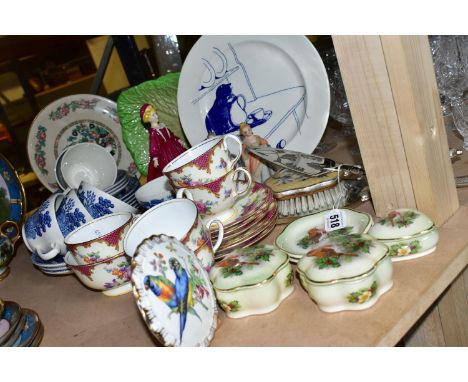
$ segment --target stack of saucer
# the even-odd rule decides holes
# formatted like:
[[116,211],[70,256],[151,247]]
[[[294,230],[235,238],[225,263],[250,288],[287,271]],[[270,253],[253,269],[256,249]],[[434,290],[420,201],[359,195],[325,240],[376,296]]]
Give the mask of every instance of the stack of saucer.
[[[233,207],[235,214],[228,221],[223,222],[224,228],[224,236],[223,241],[216,253],[215,260],[219,260],[236,248],[240,248],[257,243],[269,234],[275,226],[278,212],[277,204],[270,189],[260,183],[255,183],[251,190],[245,195],[237,200]],[[217,232],[215,229],[212,233],[212,240],[216,242],[217,236]]]
[[68,275],[73,273],[65,262],[64,260],[64,256],[60,254],[49,260],[43,260],[38,254],[34,252],[31,257],[32,263],[37,267],[44,273],[48,275],[58,276],[59,275]]
[[12,301],[4,301],[0,300],[0,347],[38,347],[44,335],[44,328],[36,312],[32,310],[22,308],[16,303]]
[[103,189],[103,191],[113,196],[115,196],[123,191],[127,186],[129,182],[130,178],[128,175],[127,171],[120,169],[117,172],[117,174],[116,181],[112,185],[108,187]]
[[114,191],[114,193],[104,190],[108,193],[112,195],[135,208],[139,209],[139,204],[136,199],[135,194],[138,189],[140,185],[138,178],[134,176],[129,176],[127,172],[126,177],[127,181],[126,185],[117,192]]

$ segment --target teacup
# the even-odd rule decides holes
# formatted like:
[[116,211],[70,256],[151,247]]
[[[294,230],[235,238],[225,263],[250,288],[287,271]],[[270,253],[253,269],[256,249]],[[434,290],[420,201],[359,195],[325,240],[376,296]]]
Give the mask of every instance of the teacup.
[[78,264],[76,260],[69,251],[65,257],[65,262],[84,285],[92,289],[100,290],[104,294],[108,296],[115,296],[127,293],[131,291],[131,285],[130,281],[131,271],[131,267],[130,258],[123,253],[118,254],[112,257],[104,259],[100,261],[83,265]]
[[65,243],[68,249],[72,254],[80,265],[88,264],[108,258],[112,257],[124,252],[123,244],[123,240],[133,222],[133,218],[132,213],[124,212],[107,215],[91,221],[81,226],[66,236]]
[[[232,170],[239,159],[242,151],[242,143],[235,135],[226,135],[223,137],[214,137],[204,141],[186,151],[173,160],[164,167],[163,172],[170,180],[174,186],[178,187],[193,186],[198,184],[211,182],[225,175],[228,171]],[[234,159],[230,158],[227,142],[229,139],[234,141],[239,148],[239,152]]]
[[[14,252],[14,246],[16,242],[20,237],[18,224],[14,221],[5,220],[0,226],[0,280],[2,280],[8,275],[9,271],[8,264],[13,256]],[[9,227],[13,227],[16,230],[14,235],[9,234],[8,229]]]
[[[31,252],[35,252],[44,260],[49,260],[53,258],[57,255],[66,253],[66,247],[64,243],[64,236],[60,225],[65,225],[66,215],[63,215],[60,222],[56,213],[62,204],[64,204],[65,194],[55,193],[45,200],[36,212],[27,219],[22,228],[22,234],[23,240],[26,246]],[[80,222],[86,218],[73,212],[73,218]],[[74,223],[67,219],[68,224]],[[72,201],[67,204],[68,207]]]
[[165,176],[161,176],[149,182],[142,186],[136,191],[135,195],[136,199],[141,206],[145,209],[149,209],[156,205],[166,201],[174,198],[174,193],[169,181],[169,179]]
[[95,219],[116,212],[129,212],[133,214],[138,212],[136,208],[97,188],[86,182],[82,182],[77,191],[78,198],[91,216]]
[[[130,228],[124,240],[124,248],[127,255],[133,257],[137,247],[141,244],[144,239],[156,234],[164,234],[175,237],[183,243],[196,254],[205,269],[210,269],[214,263],[214,254],[221,244],[224,234],[224,229],[222,223],[218,220],[212,219],[203,225],[197,209],[194,203],[187,199],[175,199],[156,205],[136,219]],[[213,245],[211,240],[210,227],[213,223],[219,228],[219,234],[216,243]]]
[[114,184],[117,176],[117,165],[115,160],[108,150],[95,143],[86,142],[74,145],[68,148],[61,159],[60,170],[62,176],[68,187],[74,188],[78,188],[81,182],[84,181],[98,188],[103,189]]
[[[62,241],[63,243],[63,237],[65,237],[71,232],[83,224],[93,220],[93,217],[88,212],[81,202],[75,190],[73,189],[69,189],[64,192],[62,201],[60,203],[55,215],[60,230],[63,236]],[[45,260],[49,260],[42,256],[41,256]]]
[[[181,198],[185,196],[194,202],[202,215],[215,215],[219,220],[224,221],[228,220],[234,213],[231,208],[239,197],[248,192],[252,183],[251,175],[245,168],[238,168],[229,172],[225,175],[210,183],[193,186],[189,186],[177,189],[177,198]],[[237,178],[236,176],[241,173],[245,174],[247,182],[242,182],[242,190],[239,189]]]

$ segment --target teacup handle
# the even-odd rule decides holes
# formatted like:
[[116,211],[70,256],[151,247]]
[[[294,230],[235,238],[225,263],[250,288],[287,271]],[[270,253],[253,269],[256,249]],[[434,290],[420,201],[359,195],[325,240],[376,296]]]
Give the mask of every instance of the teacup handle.
[[193,197],[190,191],[184,188],[181,188],[177,190],[176,198],[183,198],[185,197],[190,200],[193,201]]
[[233,174],[233,180],[237,179],[236,178],[236,174],[242,172],[246,175],[247,179],[248,180],[247,185],[244,190],[240,191],[239,190],[238,182],[236,185],[236,190],[234,193],[234,195],[235,197],[240,196],[248,192],[252,184],[252,179],[250,173],[244,168],[240,167],[236,169]]
[[222,145],[224,150],[228,150],[227,144],[227,140],[230,139],[234,140],[238,145],[239,147],[239,151],[238,153],[231,163],[231,169],[237,163],[241,155],[242,151],[242,143],[238,137],[234,135],[230,134],[224,136]]
[[46,261],[51,259],[60,254],[60,248],[55,244],[57,243],[52,243],[51,245],[52,249],[48,252],[44,253],[39,252],[39,250],[37,250],[37,254],[44,260]]
[[213,246],[213,251],[214,253],[218,249],[222,242],[224,235],[224,227],[222,223],[219,219],[211,219],[206,223],[206,227],[210,232],[211,230],[210,228],[212,224],[213,224],[217,225],[218,229],[218,237],[216,242]]
[[20,238],[20,232],[18,224],[14,221],[6,220],[0,226],[0,235],[6,238],[9,238],[8,233],[7,235],[6,229],[10,226],[14,226],[16,230],[16,234],[14,238],[10,239],[13,245],[14,245],[16,241]]

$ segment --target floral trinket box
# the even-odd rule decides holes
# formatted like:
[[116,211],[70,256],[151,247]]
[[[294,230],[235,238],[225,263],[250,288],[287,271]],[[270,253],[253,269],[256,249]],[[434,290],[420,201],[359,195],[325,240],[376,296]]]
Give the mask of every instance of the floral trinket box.
[[409,260],[427,255],[435,251],[439,237],[439,233],[433,222],[428,216],[417,210],[403,208],[389,212],[387,216],[382,219],[371,228],[368,233],[382,243],[389,247],[389,254],[393,261]]
[[293,291],[293,281],[294,275],[287,254],[283,251],[270,245],[259,245],[251,247],[237,249],[215,264],[210,273],[210,278],[213,284],[218,303],[226,313],[228,317],[237,318],[268,313],[276,309]]
[[330,237],[326,244],[316,247],[299,260],[297,267],[301,284],[323,312],[336,312],[346,310],[361,310],[369,308],[375,304],[381,295],[390,290],[393,285],[392,275],[393,271],[391,259],[388,255],[388,248],[368,235],[350,234]]

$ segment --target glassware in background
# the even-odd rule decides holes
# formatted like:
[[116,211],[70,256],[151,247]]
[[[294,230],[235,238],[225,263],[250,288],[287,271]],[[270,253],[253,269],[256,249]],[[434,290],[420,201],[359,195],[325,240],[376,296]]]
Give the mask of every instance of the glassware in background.
[[457,130],[462,136],[464,140],[463,147],[465,151],[468,151],[468,99],[466,96],[465,98],[461,98],[453,101],[452,105],[452,109],[454,124]]
[[332,47],[320,53],[326,69],[330,86],[330,116],[343,125],[342,133],[346,136],[355,135],[354,127],[347,99],[346,94],[334,48]]

